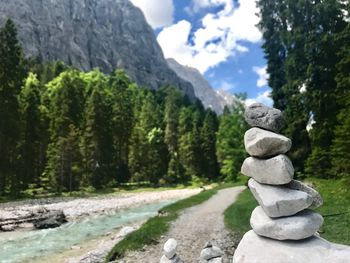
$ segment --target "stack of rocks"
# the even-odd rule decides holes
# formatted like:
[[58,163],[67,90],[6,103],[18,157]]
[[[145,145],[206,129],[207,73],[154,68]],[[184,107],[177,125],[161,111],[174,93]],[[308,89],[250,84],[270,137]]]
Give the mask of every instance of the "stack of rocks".
[[201,252],[200,257],[200,263],[204,263],[208,262],[213,263],[222,263],[223,261],[222,256],[223,258],[224,253],[223,252],[219,247],[212,245],[213,244],[209,241],[208,241]]
[[177,254],[177,242],[176,240],[171,238],[172,239],[168,239],[163,248],[164,254],[161,258],[160,261],[160,263],[183,263],[183,262],[179,256]]
[[[336,246],[314,235],[323,223],[323,217],[310,209],[322,206],[322,199],[318,192],[299,181],[293,180],[294,170],[292,163],[285,154],[291,147],[291,140],[282,135],[278,134],[283,125],[282,114],[279,110],[267,107],[260,103],[256,103],[247,108],[245,112],[245,119],[252,128],[245,133],[244,141],[246,150],[251,156],[244,161],[241,171],[244,175],[251,177],[248,183],[250,189],[260,206],[256,207],[252,213],[250,223],[253,230],[248,232],[243,238],[235,253],[233,263],[239,263],[282,262],[286,263],[309,262],[346,262],[345,258],[336,253],[339,259],[334,261],[334,254],[330,260],[331,250]],[[349,256],[349,249],[339,249]]]

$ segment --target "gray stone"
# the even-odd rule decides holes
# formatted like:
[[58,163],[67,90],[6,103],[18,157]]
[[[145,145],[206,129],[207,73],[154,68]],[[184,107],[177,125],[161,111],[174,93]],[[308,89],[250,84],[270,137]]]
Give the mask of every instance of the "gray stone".
[[57,210],[59,211],[49,211],[43,214],[33,222],[34,227],[37,229],[42,229],[55,228],[59,227],[64,224],[68,222],[64,213],[62,210]]
[[294,171],[293,165],[287,156],[282,154],[268,159],[260,159],[253,157],[248,157],[244,162],[241,169],[241,173],[247,176],[254,178],[257,182],[265,184],[278,185],[287,184],[293,179]]
[[173,258],[169,259],[164,255],[163,255],[160,260],[160,263],[184,263],[178,255],[175,255]]
[[350,255],[350,247],[331,243],[317,236],[313,236],[307,239],[298,241],[279,241],[259,236],[254,233],[254,231],[249,231],[244,236],[237,248],[234,255],[233,263],[349,263]]
[[221,257],[217,257],[219,258],[214,258],[207,261],[209,263],[222,263],[223,261]]
[[171,238],[167,240],[163,247],[164,253],[165,256],[169,259],[173,258],[177,251],[177,241],[175,239]]
[[224,255],[224,254],[220,248],[216,246],[212,246],[212,247],[205,248],[201,251],[200,255],[200,259],[203,260],[209,260],[211,259],[220,257]]
[[222,114],[225,106],[231,107],[237,105],[238,101],[236,97],[222,90],[218,91],[214,90],[207,80],[204,77],[197,69],[179,64],[176,60],[171,58],[167,60],[169,67],[176,72],[179,77],[191,83],[194,89],[195,94],[197,98],[201,100],[205,108],[210,108],[218,114]]
[[248,185],[255,198],[268,216],[271,217],[277,217],[288,216],[293,215],[307,208],[311,205],[313,200],[311,196],[304,192],[288,188],[285,186],[274,186],[263,184],[258,183],[253,179],[249,179]]
[[245,119],[250,126],[254,127],[258,127],[276,132],[278,132],[283,126],[283,122],[282,113],[280,110],[268,107],[261,103],[255,103],[245,108]]
[[255,233],[259,235],[279,240],[298,240],[308,238],[316,233],[323,223],[323,219],[321,215],[310,210],[305,210],[291,217],[271,218],[267,216],[262,207],[258,206],[253,211],[251,216],[250,223]]
[[275,156],[273,155],[283,154],[289,151],[292,145],[291,140],[284,136],[268,131],[258,128],[251,128],[245,133],[244,140],[245,148],[248,153],[252,156],[260,157]]
[[311,196],[313,201],[310,207],[310,208],[314,209],[319,207],[323,204],[323,200],[321,196],[316,190],[301,182],[296,180],[292,180],[291,182],[286,185],[288,187],[292,189],[293,189],[305,192],[306,193]]
[[192,101],[196,98],[191,84],[177,76],[175,72],[169,68],[162,51],[157,41],[153,30],[148,24],[141,10],[137,8],[128,0],[64,0],[57,1],[21,0],[12,0],[10,1],[1,1],[0,8],[0,26],[9,17],[13,20],[18,29],[18,35],[26,56],[34,58],[38,57],[44,61],[61,60],[78,68],[85,71],[98,68],[105,73],[109,73],[118,68],[123,68],[133,80],[140,85],[156,89],[161,86],[169,84],[182,90]]

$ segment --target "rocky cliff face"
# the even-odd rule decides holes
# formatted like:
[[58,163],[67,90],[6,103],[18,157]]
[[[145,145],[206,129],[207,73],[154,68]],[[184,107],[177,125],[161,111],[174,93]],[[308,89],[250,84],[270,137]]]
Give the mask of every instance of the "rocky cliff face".
[[194,89],[196,97],[200,99],[206,108],[212,108],[217,114],[221,114],[225,106],[235,106],[237,99],[233,96],[222,90],[218,91],[215,91],[208,82],[197,69],[181,65],[173,59],[167,59],[168,65],[176,72],[179,77],[191,83]]
[[89,70],[96,67],[100,68],[103,72],[108,73],[117,68],[124,68],[129,75],[140,85],[148,86],[155,89],[164,84],[171,84],[183,90],[191,99],[195,98],[192,85],[178,77],[168,66],[157,42],[152,29],[147,23],[142,12],[127,0],[1,0],[0,7],[0,21],[1,25],[6,18],[11,18],[18,27],[19,34],[25,53],[29,57],[38,57],[45,61],[60,60],[83,70]]

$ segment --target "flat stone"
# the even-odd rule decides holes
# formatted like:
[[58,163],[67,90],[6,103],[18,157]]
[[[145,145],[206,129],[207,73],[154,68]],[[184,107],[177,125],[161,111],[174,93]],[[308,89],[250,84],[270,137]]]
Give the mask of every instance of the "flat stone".
[[258,183],[253,179],[249,179],[248,185],[255,198],[268,216],[271,217],[277,217],[288,216],[293,215],[307,208],[312,204],[313,200],[311,196],[304,192],[288,188],[285,186],[274,186],[263,184]]
[[263,157],[272,156],[285,153],[289,151],[291,147],[292,143],[290,139],[282,135],[269,131],[258,128],[251,128],[246,132],[244,136],[244,140],[245,148],[249,155],[259,157]]
[[205,248],[201,251],[200,255],[200,259],[203,260],[209,260],[211,259],[220,257],[224,255],[224,254],[220,248],[216,246],[212,246],[212,247]]
[[279,241],[259,236],[253,231],[251,230],[244,235],[234,254],[233,263],[311,263],[350,263],[350,247],[331,243],[315,235],[307,239],[298,241]]
[[282,113],[280,110],[273,108],[268,107],[261,103],[255,103],[245,108],[245,119],[248,124],[253,127],[258,127],[276,132],[280,131],[283,126],[283,122]]
[[310,208],[314,209],[319,207],[323,204],[323,200],[320,194],[314,189],[301,182],[296,180],[292,180],[291,182],[286,185],[288,187],[292,189],[293,189],[305,192],[306,193],[311,196],[313,201],[310,207]]
[[268,217],[262,208],[263,207],[257,206],[252,213],[250,221],[251,226],[256,234],[274,239],[281,240],[298,240],[307,238],[315,234],[319,229],[323,223],[323,217],[319,214],[310,210],[304,210],[295,215],[290,217],[272,218]]
[[257,182],[265,184],[278,185],[286,184],[290,182],[293,178],[294,173],[294,169],[292,164],[290,160],[286,155],[281,154],[274,157],[267,159],[260,159],[253,157],[248,157],[243,163],[241,169],[241,173],[247,176],[254,178]]
[[165,256],[169,259],[173,258],[175,255],[177,251],[177,241],[175,239],[171,238],[167,240],[163,247],[164,253]]

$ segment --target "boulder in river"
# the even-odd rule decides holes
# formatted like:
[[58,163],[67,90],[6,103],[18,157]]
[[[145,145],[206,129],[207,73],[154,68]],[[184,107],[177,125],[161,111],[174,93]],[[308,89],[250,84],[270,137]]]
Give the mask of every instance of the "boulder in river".
[[37,219],[33,222],[35,228],[38,229],[44,229],[60,227],[62,225],[67,222],[66,216],[62,210],[57,210],[59,211],[51,211],[42,215]]

